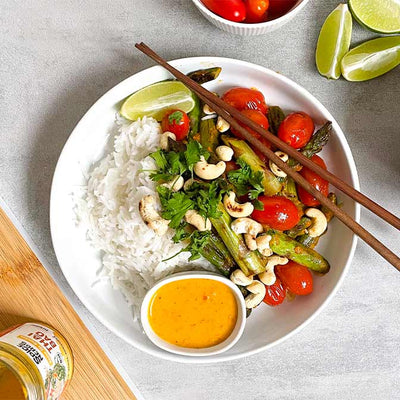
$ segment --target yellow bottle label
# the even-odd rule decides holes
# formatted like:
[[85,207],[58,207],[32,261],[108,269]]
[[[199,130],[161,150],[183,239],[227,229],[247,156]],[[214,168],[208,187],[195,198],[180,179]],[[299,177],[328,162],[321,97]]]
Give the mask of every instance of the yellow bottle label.
[[57,400],[61,395],[72,375],[73,363],[71,351],[63,338],[49,327],[35,323],[25,323],[4,332],[0,333],[0,342],[6,343],[13,346],[18,350],[26,355],[33,363],[39,372],[43,380],[46,400]]

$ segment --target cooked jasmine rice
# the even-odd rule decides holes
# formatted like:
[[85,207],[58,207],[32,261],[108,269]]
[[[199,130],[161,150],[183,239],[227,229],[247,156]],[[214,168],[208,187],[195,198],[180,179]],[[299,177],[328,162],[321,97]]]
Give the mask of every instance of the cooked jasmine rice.
[[115,137],[112,152],[99,161],[90,173],[82,201],[79,202],[78,213],[87,230],[89,239],[93,246],[101,252],[102,264],[101,275],[109,278],[113,287],[123,293],[129,304],[133,306],[136,315],[146,291],[158,280],[178,270],[205,268],[212,268],[206,260],[199,260],[188,263],[189,253],[185,252],[166,262],[162,261],[171,257],[182,249],[185,245],[172,243],[173,230],[169,230],[165,236],[158,236],[144,224],[138,209],[139,201],[146,195],[153,195],[158,199],[154,183],[149,177],[149,170],[155,170],[154,161],[147,155],[159,148],[160,126],[156,120],[144,117],[130,124],[120,123],[118,133]]

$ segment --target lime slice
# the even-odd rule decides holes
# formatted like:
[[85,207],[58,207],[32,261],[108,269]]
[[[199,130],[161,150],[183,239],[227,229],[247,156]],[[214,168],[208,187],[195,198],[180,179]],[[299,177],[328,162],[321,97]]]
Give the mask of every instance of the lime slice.
[[389,34],[396,33],[400,33],[400,0],[349,0],[349,5],[352,13],[357,21],[362,25],[369,29],[379,33]]
[[163,117],[167,109],[177,108],[188,113],[193,109],[195,103],[190,90],[182,83],[178,81],[163,81],[143,88],[133,94],[125,100],[120,110],[120,114],[124,117],[130,120],[135,120],[145,116],[152,117],[160,121]]
[[363,81],[371,79],[381,75],[389,71],[400,64],[400,36],[394,36],[390,37],[383,37],[368,41],[356,47],[350,51],[343,57],[341,65],[342,73],[344,78],[350,81]]
[[340,64],[342,58],[349,49],[351,39],[352,27],[352,18],[348,8],[347,4],[340,4],[327,18],[322,26],[317,45],[316,54],[316,63],[319,73],[329,79],[338,79],[341,73]]

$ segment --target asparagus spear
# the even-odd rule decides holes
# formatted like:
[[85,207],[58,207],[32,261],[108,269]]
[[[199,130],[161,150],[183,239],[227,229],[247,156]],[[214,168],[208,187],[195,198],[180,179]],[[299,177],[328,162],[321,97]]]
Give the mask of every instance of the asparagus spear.
[[235,268],[236,265],[234,260],[229,251],[219,236],[213,232],[212,232],[206,243],[200,250],[200,254],[206,259],[213,265],[217,268],[220,273],[225,276],[229,276],[231,271]]
[[[315,154],[319,153],[322,149],[327,143],[329,139],[330,135],[332,131],[332,122],[328,121],[314,134],[308,143],[301,151],[302,154],[308,158],[310,158]],[[300,165],[297,161],[292,158],[289,158],[288,163],[289,166],[298,170],[300,169]]]
[[[319,237],[311,237],[307,234],[303,234],[297,238],[298,241],[304,245],[312,249],[315,248],[319,241]],[[332,211],[323,205],[320,210],[324,213],[328,223],[331,221],[334,215]],[[337,203],[337,197],[335,193],[329,193],[328,198],[328,199],[332,201],[332,203],[336,205]]]
[[268,111],[267,117],[269,122],[269,127],[271,132],[276,135],[278,134],[278,130],[280,125],[285,118],[285,115],[282,109],[278,106],[269,106]]
[[220,218],[210,218],[212,224],[224,243],[239,267],[246,275],[257,274],[265,271],[265,266],[260,256],[255,252],[249,251],[241,235],[237,235],[231,228],[231,218],[225,209],[222,203],[220,203],[217,210],[221,212]]
[[309,217],[303,216],[295,227],[285,232],[286,234],[292,238],[296,238],[298,236],[305,234],[306,230],[310,225],[311,227],[311,221]]
[[303,265],[316,272],[323,273],[327,273],[330,268],[328,261],[314,250],[296,241],[296,240],[281,232],[270,229],[266,232],[271,235],[270,247],[273,252],[281,256],[284,256],[291,260]]
[[194,139],[197,134],[198,136],[199,131],[201,112],[201,102],[199,98],[196,94],[192,93],[193,98],[195,103],[194,108],[190,111],[188,115],[190,120],[190,128],[189,137]]
[[217,67],[212,67],[214,68],[203,69],[194,71],[188,74],[187,75],[187,76],[195,81],[199,84],[203,84],[210,81],[215,80],[219,75],[222,69],[223,68]]
[[214,118],[200,121],[200,142],[203,147],[210,153],[214,153],[216,148],[218,145],[218,141],[219,133],[216,127]]
[[262,181],[265,195],[272,196],[278,193],[282,189],[282,184],[279,180],[265,165],[246,142],[242,140],[224,135],[222,137],[222,141],[233,149],[234,153],[236,159],[241,159],[246,162],[254,173],[261,171],[263,175],[263,179]]

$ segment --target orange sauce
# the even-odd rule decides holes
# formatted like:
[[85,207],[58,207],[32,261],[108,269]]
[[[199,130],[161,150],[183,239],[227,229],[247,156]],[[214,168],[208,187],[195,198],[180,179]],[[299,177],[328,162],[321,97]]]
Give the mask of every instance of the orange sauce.
[[210,279],[197,278],[199,279],[187,279],[171,282],[158,289],[151,300],[149,306],[148,315],[150,324],[154,332],[162,339],[177,346],[189,348],[205,348],[217,345],[227,339],[232,332],[237,322],[238,310],[235,295],[229,287],[221,282]]

